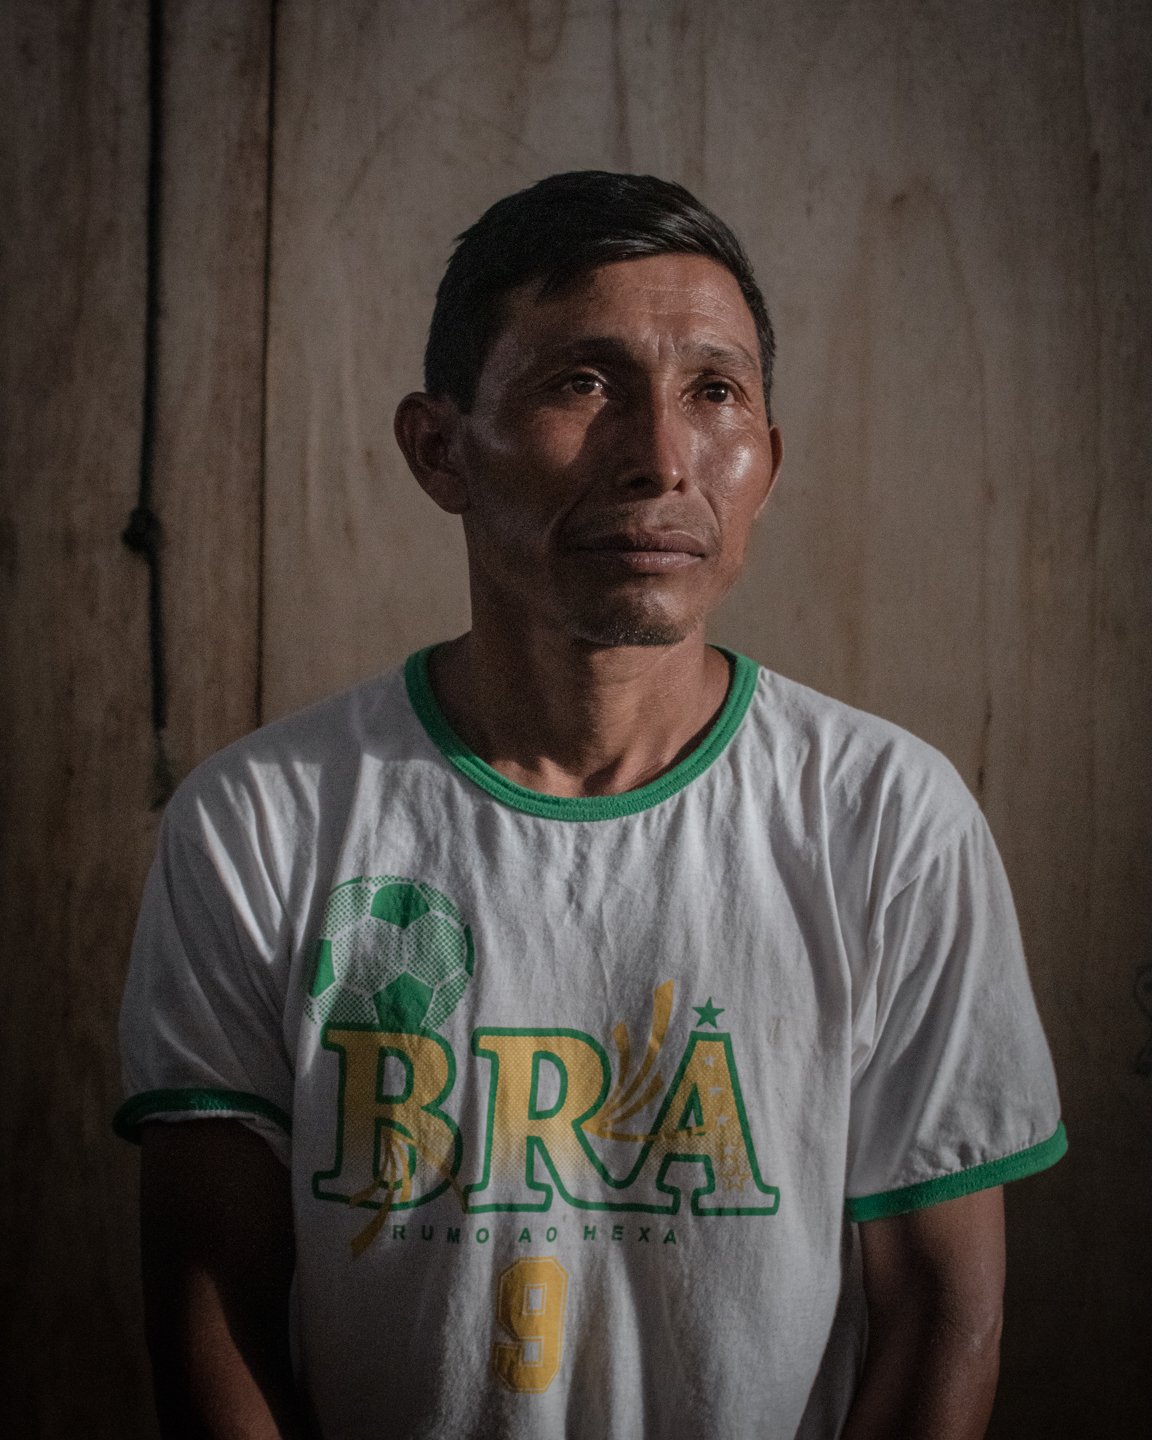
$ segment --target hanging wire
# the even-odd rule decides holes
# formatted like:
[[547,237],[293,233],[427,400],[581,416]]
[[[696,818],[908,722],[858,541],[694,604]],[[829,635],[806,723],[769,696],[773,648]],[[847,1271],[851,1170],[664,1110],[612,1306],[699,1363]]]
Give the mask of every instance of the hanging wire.
[[167,690],[161,583],[161,524],[152,506],[155,444],[158,355],[160,223],[162,160],[164,0],[150,0],[148,105],[149,119],[146,229],[146,276],[143,395],[137,502],[120,537],[125,545],[145,559],[149,576],[148,607],[151,686],[151,720],[154,738],[152,808],[161,809],[173,792],[174,784],[166,748]]

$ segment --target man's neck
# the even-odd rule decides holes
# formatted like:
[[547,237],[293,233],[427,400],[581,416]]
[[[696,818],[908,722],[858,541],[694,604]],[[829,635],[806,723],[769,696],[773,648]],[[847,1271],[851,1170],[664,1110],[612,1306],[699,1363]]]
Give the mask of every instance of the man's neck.
[[467,746],[505,777],[537,792],[566,797],[619,794],[650,783],[679,763],[700,743],[723,707],[729,684],[729,667],[724,655],[706,645],[702,631],[670,646],[633,646],[597,649],[548,636],[510,638],[473,631],[437,648],[430,659],[430,682],[447,722]]

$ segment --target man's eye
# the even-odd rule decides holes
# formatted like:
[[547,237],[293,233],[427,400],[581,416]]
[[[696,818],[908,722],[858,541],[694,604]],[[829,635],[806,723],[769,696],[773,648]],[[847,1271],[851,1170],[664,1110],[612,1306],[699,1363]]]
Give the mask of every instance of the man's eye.
[[713,403],[724,403],[732,397],[733,388],[728,382],[715,381],[706,383],[701,392]]
[[578,395],[585,396],[597,394],[603,383],[596,375],[583,373],[569,377],[565,383],[568,388]]

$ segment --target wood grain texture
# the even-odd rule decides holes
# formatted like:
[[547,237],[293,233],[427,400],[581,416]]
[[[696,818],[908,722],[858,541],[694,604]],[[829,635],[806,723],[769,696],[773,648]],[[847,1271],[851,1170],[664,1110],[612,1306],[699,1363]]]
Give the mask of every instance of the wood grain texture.
[[142,1362],[131,1233],[132,1159],[109,1138],[109,1117],[118,1093],[114,1036],[119,986],[140,876],[154,831],[146,800],[151,757],[143,574],[118,539],[135,495],[142,381],[146,40],[142,9],[127,3],[46,7],[29,4],[5,7],[3,44],[7,222],[3,259],[5,424],[1,435],[6,549],[1,610],[7,673],[2,699],[5,828],[0,886],[11,959],[4,972],[5,1041],[0,1050],[3,1275],[0,1393],[20,1434],[147,1434],[147,1386]]
[[265,297],[271,0],[202,0],[168,7],[165,172],[162,248],[163,308],[158,400],[157,467],[163,491],[163,520],[170,537],[166,562],[171,578],[165,624],[171,658],[171,752],[178,774],[259,723],[258,696],[264,392]]
[[[1081,806],[1051,833],[1040,796],[1012,794],[1009,820],[1024,865],[1035,875],[1030,923],[1044,967],[1037,976],[1058,1054],[1075,1145],[1050,1186],[1010,1192],[1011,1219],[1030,1249],[1010,1275],[1009,1305],[1033,1323],[1014,1327],[1012,1358],[1016,1383],[1001,1388],[993,1439],[1030,1433],[1136,1435],[1149,1428],[1152,1238],[1148,1224],[1152,1146],[1148,1122],[1152,1083],[1134,1064],[1149,1038],[1148,1020],[1132,999],[1136,977],[1152,960],[1152,666],[1152,494],[1148,483],[1152,435],[1152,262],[1152,10],[1120,0],[1092,1],[1073,14],[1083,68],[1069,78],[1084,120],[1087,178],[1081,200],[1090,226],[1091,254],[1080,281],[1094,312],[1094,330],[1085,337],[1087,384],[1076,400],[1078,444],[1067,459],[1068,484],[1082,484],[1093,495],[1088,527],[1091,558],[1066,602],[1088,612],[1089,627],[1064,696],[1053,696],[1049,727],[1083,726],[1089,734]],[[1015,802],[1031,806],[1017,820]]]
[[[416,492],[390,439],[395,400],[418,384],[424,332],[450,240],[491,201],[552,171],[581,166],[651,170],[690,185],[744,236],[768,293],[780,334],[779,408],[788,459],[745,577],[716,621],[716,636],[825,691],[901,722],[945,750],[984,804],[1013,880],[1037,989],[1063,1085],[1073,1152],[1058,1171],[1011,1194],[1013,1275],[997,1436],[1037,1433],[1133,1433],[1145,1384],[1136,1357],[1148,1348],[1147,1083],[1132,1072],[1144,1025],[1130,992],[1136,970],[1147,961],[1148,693],[1147,338],[1152,297],[1146,259],[1149,27],[1134,4],[875,3],[524,3],[284,6],[270,348],[264,713],[274,716],[467,626],[463,552],[457,529]],[[1124,1226],[1103,1219],[1102,1195]]]
[[[47,6],[28,2],[3,7],[4,229],[0,282],[4,303],[0,637],[7,681],[0,691],[0,768],[5,823],[0,862],[0,902],[11,961],[4,969],[5,1040],[0,1048],[0,1272],[3,1276],[0,1396],[13,1434],[122,1440],[155,1434],[140,1318],[135,1213],[136,1155],[109,1131],[120,1088],[115,1022],[141,883],[154,843],[145,566],[119,540],[136,496],[143,391],[147,142],[147,6],[120,0]],[[268,10],[219,2],[176,7],[169,37],[155,506],[164,525],[171,751],[180,771],[255,722],[256,690]]]

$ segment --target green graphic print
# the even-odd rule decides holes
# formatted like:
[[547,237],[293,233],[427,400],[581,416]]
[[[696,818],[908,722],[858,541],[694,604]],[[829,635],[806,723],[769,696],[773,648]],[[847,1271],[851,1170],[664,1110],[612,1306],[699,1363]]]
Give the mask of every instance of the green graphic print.
[[762,1178],[732,1037],[717,1024],[726,1010],[711,998],[693,1008],[698,1024],[668,1052],[676,985],[670,979],[655,986],[647,1044],[635,1046],[627,1023],[611,1028],[615,1065],[597,1038],[570,1027],[476,1027],[471,1034],[474,1079],[487,1086],[487,1113],[479,1133],[470,1137],[473,1164],[467,1177],[460,1174],[466,1139],[446,1105],[456,1085],[458,1056],[437,1029],[456,1007],[474,971],[473,937],[453,902],[426,883],[392,875],[351,879],[331,892],[316,950],[306,1011],[321,1030],[320,1046],[338,1058],[333,1162],[312,1175],[315,1198],[376,1210],[375,1218],[350,1242],[357,1255],[379,1234],[389,1213],[426,1204],[451,1188],[463,1213],[550,1211],[556,1201],[575,1210],[699,1216],[766,1216],[776,1213],[780,1192]]
[[471,933],[453,902],[429,885],[398,876],[357,877],[332,891],[317,944],[306,1013],[317,1026],[371,1026],[390,1032],[413,1033],[437,1029],[450,1016],[464,992],[474,969],[474,952]]

